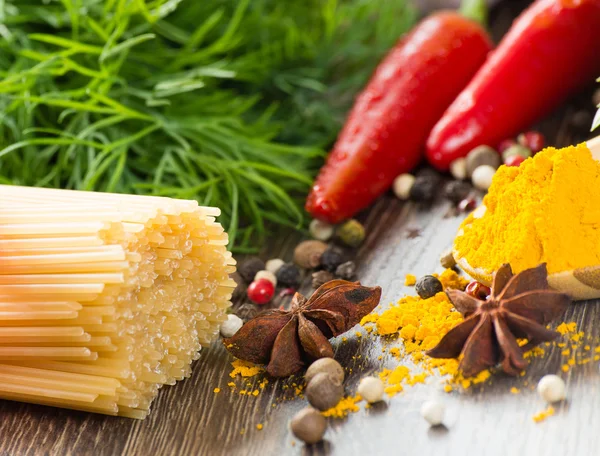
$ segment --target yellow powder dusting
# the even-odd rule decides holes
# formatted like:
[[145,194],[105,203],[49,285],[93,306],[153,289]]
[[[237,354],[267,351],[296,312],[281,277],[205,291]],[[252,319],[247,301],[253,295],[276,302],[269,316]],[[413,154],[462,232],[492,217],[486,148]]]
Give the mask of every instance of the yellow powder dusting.
[[600,207],[597,203],[597,190],[600,186],[600,163],[594,160],[586,144],[560,149],[548,148],[516,167],[501,166],[494,176],[492,184],[483,201],[487,209],[483,217],[475,219],[471,214],[461,225],[463,234],[456,238],[454,246],[459,258],[466,258],[470,265],[491,272],[504,263],[510,263],[516,273],[546,261],[549,273],[570,270],[600,264],[600,245],[597,241],[597,232],[600,221]]
[[261,367],[249,362],[237,359],[231,363],[234,369],[230,372],[229,376],[234,379],[237,375],[241,375],[243,377],[252,377],[264,371],[265,370]]
[[213,391],[213,393],[218,393],[222,390],[221,389],[217,387],[218,388],[214,388]]
[[256,427],[257,430],[262,430],[263,428],[263,424],[257,424]]
[[360,395],[351,396],[344,398],[334,407],[323,412],[322,411],[322,415],[326,417],[341,418],[346,417],[348,414],[357,412],[359,409],[357,402],[360,402],[362,399]]
[[551,416],[555,414],[555,409],[551,406],[548,407],[548,408],[540,412],[533,416],[533,420],[537,423],[544,421],[546,419]]
[[534,347],[524,354],[524,358],[527,359],[537,357],[541,357],[545,355],[545,351],[542,347],[538,346],[537,346],[535,347]]
[[435,274],[438,278],[442,284],[444,289],[457,289],[464,290],[470,281],[467,279],[461,276],[455,271],[452,269],[447,269],[439,275]]
[[257,396],[259,395],[259,390],[257,389],[253,391],[252,394],[252,395],[256,397]]
[[390,349],[389,352],[392,356],[398,359],[400,359],[401,355],[400,349],[398,347],[394,347]]
[[390,397],[392,397],[397,394],[403,391],[403,386],[399,384],[395,385],[389,386],[384,389],[385,393]]
[[519,394],[520,392],[520,390],[518,388],[514,387],[513,386],[510,390],[511,393],[514,394]]
[[453,387],[451,385],[447,384],[444,387],[444,391],[448,393],[452,392],[453,391]]
[[268,383],[268,379],[264,378],[266,379],[264,379],[259,383],[259,387],[262,389],[264,389],[269,382]]
[[[396,394],[404,389],[401,385],[414,385],[418,383],[425,383],[426,378],[434,373],[435,368],[439,374],[451,376],[451,383],[466,387],[483,382],[491,376],[489,371],[484,371],[474,378],[466,379],[458,371],[458,361],[454,359],[433,359],[425,356],[424,352],[437,344],[442,336],[463,320],[461,314],[455,311],[446,294],[442,292],[428,299],[422,299],[417,296],[407,296],[400,299],[397,304],[393,305],[381,314],[371,314],[362,319],[361,325],[374,324],[379,335],[399,335],[404,345],[404,352],[422,370],[417,375],[411,376],[409,368],[403,365],[397,367],[393,370],[385,369],[380,373],[380,377],[387,385],[386,392],[390,395]],[[448,270],[453,274],[449,273],[445,276],[453,279],[458,284],[456,271]],[[390,349],[390,353],[400,355],[400,350],[395,347]]]
[[417,280],[416,276],[412,274],[406,274],[405,279],[405,285],[408,286],[412,286],[416,284],[416,280]]

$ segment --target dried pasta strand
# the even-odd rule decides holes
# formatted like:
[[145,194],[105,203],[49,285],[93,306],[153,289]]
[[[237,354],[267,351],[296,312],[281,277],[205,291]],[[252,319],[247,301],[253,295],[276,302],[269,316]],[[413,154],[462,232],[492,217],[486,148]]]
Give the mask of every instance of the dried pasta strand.
[[163,385],[171,385],[190,374],[192,361],[196,359],[201,346],[210,343],[224,319],[235,283],[228,275],[235,270],[235,261],[226,249],[227,235],[217,221],[218,209],[198,206],[197,202],[157,197],[32,188],[0,185],[0,398],[141,419],[147,416],[152,401]]

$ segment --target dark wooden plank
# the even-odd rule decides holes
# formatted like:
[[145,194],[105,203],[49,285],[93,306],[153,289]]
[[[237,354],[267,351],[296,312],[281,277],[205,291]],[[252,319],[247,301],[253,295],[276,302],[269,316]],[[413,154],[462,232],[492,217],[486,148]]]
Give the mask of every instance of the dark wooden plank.
[[[95,415],[28,404],[0,401],[0,455],[119,455],[198,454],[202,455],[329,454],[349,455],[360,454],[452,455],[467,454],[535,454],[588,455],[600,453],[600,439],[593,417],[600,404],[598,362],[578,366],[563,376],[567,381],[569,400],[558,408],[556,416],[541,424],[533,424],[531,416],[545,407],[532,388],[543,374],[559,372],[562,361],[559,349],[553,348],[545,357],[533,359],[525,377],[516,379],[496,375],[492,382],[463,393],[443,394],[448,410],[447,429],[429,429],[419,415],[419,407],[424,400],[440,392],[439,380],[432,378],[377,406],[331,423],[324,443],[310,448],[292,444],[293,439],[287,428],[289,419],[307,403],[293,395],[292,380],[271,381],[258,397],[233,395],[228,388],[231,359],[218,341],[203,350],[190,379],[161,391],[148,418],[144,421]],[[370,235],[358,254],[359,274],[364,284],[383,286],[382,308],[413,290],[403,286],[406,272],[422,275],[439,269],[438,256],[452,241],[461,218],[444,218],[449,206],[441,201],[429,208],[401,203],[389,196],[381,199],[364,217]],[[347,392],[354,392],[359,379],[366,374],[398,363],[387,355],[380,361],[381,347],[379,340],[351,335],[346,343],[335,342],[337,359],[353,370],[346,383]],[[570,120],[575,111],[585,109],[591,112],[590,89],[541,123],[539,127],[559,146],[581,141],[589,137],[588,133],[571,129]],[[596,324],[600,315],[600,301],[574,304],[568,311],[565,320],[578,322],[580,329],[598,339],[600,330]],[[505,1],[497,12],[491,29],[497,39],[527,2]],[[283,232],[276,235],[265,256],[289,259],[298,238],[296,234]],[[407,229],[421,230],[420,238],[406,238]],[[518,396],[509,393],[510,386],[517,386],[523,390]],[[265,425],[262,431],[255,429],[258,423]],[[219,394],[212,393],[215,387],[222,388]]]

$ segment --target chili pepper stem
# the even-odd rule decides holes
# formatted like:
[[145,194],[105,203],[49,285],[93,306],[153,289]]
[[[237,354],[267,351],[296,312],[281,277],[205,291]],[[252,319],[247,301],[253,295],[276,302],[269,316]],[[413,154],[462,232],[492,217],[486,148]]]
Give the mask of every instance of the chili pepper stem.
[[485,27],[487,25],[488,11],[487,5],[485,0],[462,0],[459,10],[462,15],[477,22],[481,24]]

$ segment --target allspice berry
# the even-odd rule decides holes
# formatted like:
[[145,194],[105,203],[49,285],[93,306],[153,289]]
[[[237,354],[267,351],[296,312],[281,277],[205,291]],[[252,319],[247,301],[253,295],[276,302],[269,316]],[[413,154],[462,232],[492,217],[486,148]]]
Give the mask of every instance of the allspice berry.
[[305,374],[305,380],[307,384],[318,374],[324,373],[339,381],[340,383],[344,381],[345,376],[344,371],[342,367],[336,360],[332,358],[327,357],[325,358],[321,358],[313,362],[308,368]]
[[309,241],[304,241],[297,245],[294,251],[294,263],[300,267],[306,269],[312,269],[316,267],[320,264],[322,254],[328,249],[328,245],[322,241],[314,240],[307,240]]
[[305,394],[307,399],[312,406],[321,411],[324,411],[336,406],[343,397],[344,391],[342,383],[339,378],[335,378],[326,373],[318,373],[311,379],[306,388]]
[[307,407],[296,414],[292,419],[290,423],[290,428],[295,437],[301,440],[307,444],[312,444],[321,441],[326,430],[327,425],[326,419],[318,411],[311,407]]
[[423,299],[428,299],[434,296],[439,292],[443,291],[443,286],[441,282],[435,277],[431,275],[427,275],[420,278],[415,285],[415,289],[419,296]]
[[475,148],[469,152],[466,158],[466,168],[467,176],[471,176],[476,168],[486,165],[496,169],[502,164],[502,161],[499,153],[488,145],[482,145]]

